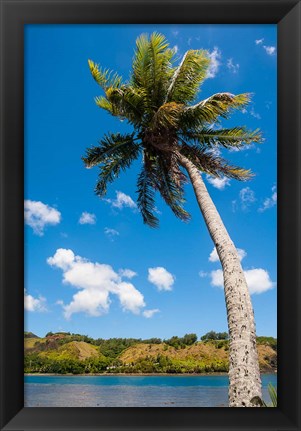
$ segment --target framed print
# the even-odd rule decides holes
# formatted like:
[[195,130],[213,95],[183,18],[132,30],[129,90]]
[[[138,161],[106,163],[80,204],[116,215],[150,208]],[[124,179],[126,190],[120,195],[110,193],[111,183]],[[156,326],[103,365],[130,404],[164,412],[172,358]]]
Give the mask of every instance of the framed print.
[[91,1],[33,2],[1,1],[1,127],[1,277],[1,430],[46,429],[233,429],[300,429],[300,376],[300,274],[300,1],[220,2]]

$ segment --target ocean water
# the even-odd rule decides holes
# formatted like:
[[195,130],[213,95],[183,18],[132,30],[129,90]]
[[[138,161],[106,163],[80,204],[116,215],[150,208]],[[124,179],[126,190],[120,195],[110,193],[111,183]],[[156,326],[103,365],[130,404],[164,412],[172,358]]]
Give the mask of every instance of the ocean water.
[[[227,407],[228,381],[228,376],[189,376],[185,375],[169,376],[46,376],[25,376],[25,407],[223,407]],[[262,375],[263,391],[264,400],[269,401],[267,386],[270,381],[275,387],[277,383],[277,375],[273,374]]]

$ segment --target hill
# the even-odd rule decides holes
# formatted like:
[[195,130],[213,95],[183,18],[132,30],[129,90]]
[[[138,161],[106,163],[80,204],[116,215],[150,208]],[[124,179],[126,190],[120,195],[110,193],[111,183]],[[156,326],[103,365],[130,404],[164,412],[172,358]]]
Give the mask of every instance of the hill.
[[58,335],[55,335],[44,338],[25,338],[24,343],[25,354],[38,354],[42,358],[57,359],[55,360],[69,359],[84,360],[93,357],[105,357],[100,352],[98,347],[83,341],[74,341],[71,336]]
[[[24,340],[25,358],[25,372],[62,373],[133,373],[194,373],[227,372],[229,365],[228,355],[229,343],[227,339],[218,340],[206,339],[198,342],[193,334],[186,334],[184,338],[174,337],[165,341],[155,338],[149,340],[133,339],[94,339],[79,334],[61,333],[50,333],[43,338],[35,337],[29,338],[25,336]],[[257,345],[261,372],[273,372],[277,370],[277,340],[271,337],[258,337]]]
[[37,338],[39,337],[31,332],[26,332],[25,330],[24,334],[24,338]]
[[129,348],[120,355],[120,360],[126,364],[137,361],[142,358],[150,357],[154,357],[161,355],[171,359],[186,360],[186,359],[195,360],[227,360],[228,356],[227,351],[223,348],[219,349],[212,343],[206,343],[200,342],[190,346],[179,349],[169,346],[164,343],[156,345],[146,344],[138,344]]
[[[122,353],[119,358],[123,365],[134,368],[135,372],[139,363],[144,366],[159,365],[162,367],[162,361],[165,365],[165,372],[189,373],[194,372],[214,372],[219,371],[223,372],[228,370],[229,363],[228,356],[228,347],[227,343],[220,347],[215,341],[209,342],[199,342],[187,347],[179,349],[163,344],[156,345],[146,344],[138,344],[129,348]],[[258,353],[261,372],[272,372],[276,370],[277,364],[277,352],[267,345],[258,345]]]
[[100,355],[99,351],[96,346],[89,345],[88,343],[82,342],[73,341],[61,346],[56,349],[45,350],[40,353],[40,357],[42,357],[59,360],[68,359],[76,359],[80,361],[84,360],[88,358],[99,357]]

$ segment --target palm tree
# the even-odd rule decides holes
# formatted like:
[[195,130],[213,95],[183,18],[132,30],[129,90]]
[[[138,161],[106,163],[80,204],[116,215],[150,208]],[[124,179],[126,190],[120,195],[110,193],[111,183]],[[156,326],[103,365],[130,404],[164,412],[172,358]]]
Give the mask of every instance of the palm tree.
[[142,34],[137,40],[130,81],[124,84],[122,78],[115,73],[100,67],[92,61],[88,61],[92,76],[102,89],[105,94],[95,99],[98,106],[133,126],[133,132],[128,134],[110,133],[103,137],[98,145],[88,149],[83,160],[87,168],[100,167],[95,193],[102,198],[106,193],[108,184],[112,182],[138,158],[142,156],[141,170],[137,183],[137,203],[144,222],[151,227],[158,227],[158,220],[155,214],[155,194],[157,190],[178,219],[189,221],[190,215],[184,208],[184,184],[190,179],[197,201],[222,264],[230,343],[229,406],[254,406],[251,400],[262,398],[261,383],[256,343],[254,316],[248,288],[236,249],[206,188],[201,173],[208,174],[218,178],[226,177],[244,181],[252,177],[251,171],[231,165],[217,153],[216,148],[238,149],[253,142],[258,142],[262,139],[258,130],[250,131],[243,127],[227,128],[213,127],[222,118],[227,118],[233,110],[243,108],[249,101],[249,94],[218,93],[196,103],[196,99],[200,85],[206,77],[210,60],[205,50],[190,50],[186,52],[178,66],[174,66],[175,54],[162,34],[154,33],[150,37]]

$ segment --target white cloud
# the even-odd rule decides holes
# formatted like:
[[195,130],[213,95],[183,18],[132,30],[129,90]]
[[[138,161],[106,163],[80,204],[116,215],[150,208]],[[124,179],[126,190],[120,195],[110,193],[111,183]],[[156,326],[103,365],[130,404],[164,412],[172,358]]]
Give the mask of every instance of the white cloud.
[[84,212],[83,212],[80,217],[79,222],[81,224],[95,224],[96,222],[96,215],[92,213]]
[[149,318],[153,317],[153,315],[161,311],[158,309],[151,309],[143,311],[143,316],[147,318]]
[[256,202],[255,192],[249,187],[244,187],[246,188],[241,189],[239,193],[239,199],[232,200],[231,205],[232,203],[232,211],[236,213],[236,210],[240,209],[243,211],[248,211],[250,206],[254,204],[254,202]]
[[255,40],[256,45],[259,45],[263,43],[264,39],[264,38],[260,39]]
[[33,229],[34,233],[40,236],[44,236],[44,229],[46,225],[55,225],[61,222],[61,214],[58,210],[43,203],[39,201],[24,200],[24,213],[25,223],[29,225]]
[[[216,248],[214,247],[212,251],[209,256],[208,260],[211,262],[215,262],[219,261],[219,259]],[[240,262],[247,254],[245,250],[238,248],[237,247],[237,251]]]
[[173,49],[175,52],[176,53],[177,53],[179,49],[178,46],[179,45],[175,45],[173,48]]
[[110,203],[113,208],[123,209],[124,207],[128,207],[132,209],[136,209],[137,207],[136,203],[134,202],[130,196],[120,191],[116,191],[116,199],[105,199],[106,202]]
[[110,295],[114,294],[118,297],[121,306],[124,311],[129,311],[138,315],[145,304],[143,295],[130,283],[123,281],[121,275],[115,272],[110,265],[90,261],[80,256],[76,256],[72,250],[62,249],[57,249],[55,254],[47,259],[47,263],[51,266],[60,268],[63,272],[63,283],[71,285],[80,290],[74,294],[71,302],[63,306],[65,319],[69,319],[74,313],[85,313],[91,316],[99,316],[108,312],[110,307]]
[[212,251],[209,256],[208,260],[211,262],[215,262],[220,260],[219,259],[216,248],[214,247]]
[[261,119],[261,115],[259,113],[255,112],[254,107],[252,107],[249,112],[250,112],[250,115],[257,119]]
[[209,183],[214,187],[220,190],[224,190],[225,188],[225,187],[230,185],[230,181],[229,178],[225,177],[222,178],[214,177],[207,175],[206,178]]
[[264,45],[263,47],[267,54],[273,56],[271,55],[275,55],[276,53],[276,47],[274,46],[268,46]]
[[275,287],[276,283],[271,281],[269,273],[264,269],[260,268],[256,268],[254,269],[246,270],[244,271],[249,290],[251,294],[259,294],[271,289]]
[[274,207],[277,203],[277,190],[276,186],[273,186],[272,189],[272,193],[271,197],[266,198],[263,203],[263,206],[258,209],[259,212],[263,212],[268,209]]
[[26,291],[24,288],[24,307],[26,311],[35,312],[43,312],[47,311],[46,304],[46,300],[47,299],[42,296],[37,297],[39,298],[35,298],[31,295],[26,293]]
[[[259,268],[254,268],[256,269],[244,270],[246,280],[249,290],[250,294],[259,294],[267,291],[275,287],[276,283],[271,281],[269,273],[265,269]],[[219,269],[211,272],[211,285],[222,288],[224,287],[223,277],[223,273],[221,269]]]
[[241,189],[239,193],[240,198],[242,202],[250,202],[252,203],[256,200],[254,191],[249,187],[248,187]]
[[137,274],[137,273],[129,269],[123,269],[119,270],[119,272],[120,276],[130,279],[138,275]]
[[264,38],[260,39],[255,40],[256,45],[261,45],[262,47],[268,55],[272,56],[276,54],[276,47],[274,46],[270,46],[264,45],[263,46]]
[[240,65],[237,63],[233,63],[233,59],[231,58],[230,57],[227,61],[227,68],[234,74],[238,73]]
[[247,252],[243,249],[238,248],[237,251],[239,259],[241,262],[244,258],[245,256],[246,258]]
[[199,276],[202,278],[204,278],[208,276],[208,273],[202,270],[199,272]]
[[72,250],[68,249],[64,249],[60,248],[59,250],[58,248],[54,256],[47,259],[47,263],[51,266],[55,266],[63,270],[64,271],[68,269],[71,266],[75,259],[75,256]]
[[214,78],[216,75],[220,66],[221,52],[218,47],[214,47],[213,51],[211,52],[209,51],[210,64],[207,73],[207,78]]
[[241,189],[239,193],[240,201],[241,205],[241,209],[245,211],[256,201],[255,193],[254,192],[250,187],[246,187],[246,188]]
[[104,233],[112,240],[114,240],[114,237],[119,236],[119,232],[116,230],[111,228],[105,227],[104,229]]
[[130,311],[134,314],[139,314],[141,309],[146,305],[144,301],[144,296],[130,283],[126,282],[122,282],[118,284],[117,292],[115,292],[118,296],[122,307],[124,311]]
[[157,267],[153,268],[149,268],[148,271],[148,280],[152,283],[157,287],[159,291],[163,290],[167,291],[171,291],[175,280],[174,276],[170,273],[163,267]]
[[73,295],[73,299],[69,304],[63,305],[64,312],[64,316],[68,321],[74,313],[85,313],[93,317],[99,316],[108,312],[110,304],[109,295],[108,291],[95,289],[83,289]]
[[[262,293],[275,287],[276,283],[271,281],[268,271],[264,269],[260,268],[254,268],[250,269],[244,270],[244,273],[249,290],[251,294],[257,294]],[[223,272],[221,268],[208,273],[202,271],[198,274],[202,277],[211,276],[211,285],[217,287],[224,288]],[[215,247],[209,255],[209,262],[215,262],[219,261],[219,258],[217,252]],[[248,254],[245,250],[238,248],[237,250],[240,262]]]
[[223,282],[223,271],[220,269],[212,271],[211,272],[210,274],[211,278],[211,285],[217,287],[224,287]]

